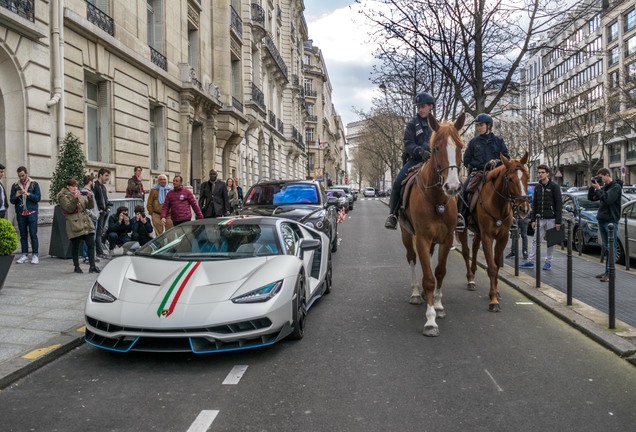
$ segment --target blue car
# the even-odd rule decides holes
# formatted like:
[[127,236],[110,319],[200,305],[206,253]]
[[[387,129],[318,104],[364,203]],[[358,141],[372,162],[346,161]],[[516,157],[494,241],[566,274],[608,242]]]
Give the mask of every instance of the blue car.
[[[592,201],[588,199],[588,190],[562,193],[563,211],[563,224],[567,229],[567,219],[573,220],[573,248],[580,252],[588,252],[591,247],[600,247],[601,245],[598,233],[598,228],[597,213],[600,206],[600,201]],[[627,197],[622,196],[622,205],[628,202]],[[579,214],[580,216],[580,227],[579,224]]]

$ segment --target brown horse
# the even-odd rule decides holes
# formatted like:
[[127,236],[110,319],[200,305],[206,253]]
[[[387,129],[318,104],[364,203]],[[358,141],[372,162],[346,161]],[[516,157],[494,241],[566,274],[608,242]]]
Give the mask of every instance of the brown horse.
[[[421,304],[422,300],[416,274],[416,261],[418,256],[423,273],[422,286],[427,303],[426,318],[423,334],[427,336],[438,336],[440,332],[435,317],[443,318],[445,314],[442,304],[442,283],[446,273],[446,261],[453,242],[453,236],[457,219],[457,202],[455,197],[461,190],[459,172],[463,142],[458,132],[464,124],[465,116],[463,112],[453,124],[449,123],[439,124],[432,114],[428,116],[428,122],[434,132],[430,141],[431,158],[421,168],[416,176],[415,184],[408,193],[407,207],[405,211],[410,227],[401,214],[400,223],[403,243],[406,249],[406,256],[411,269],[411,304]],[[431,267],[431,258],[435,244],[439,245],[438,260],[434,276]]]
[[499,268],[503,265],[503,253],[509,238],[509,231],[513,221],[513,214],[520,218],[524,218],[530,210],[527,193],[528,171],[526,165],[528,157],[527,153],[520,159],[509,159],[502,155],[500,157],[503,164],[487,173],[485,182],[479,194],[472,216],[474,223],[469,223],[468,227],[474,234],[472,246],[472,260],[469,265],[469,250],[466,230],[457,234],[462,246],[462,254],[466,264],[469,291],[475,289],[474,275],[477,267],[477,256],[481,242],[487,264],[487,271],[490,281],[489,302],[489,310],[496,313],[501,310],[498,299],[498,292],[497,281]]

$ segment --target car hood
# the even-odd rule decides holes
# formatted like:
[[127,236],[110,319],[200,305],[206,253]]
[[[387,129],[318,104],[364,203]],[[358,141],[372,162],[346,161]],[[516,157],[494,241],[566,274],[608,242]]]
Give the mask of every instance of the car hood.
[[590,221],[595,222],[597,221],[597,214],[598,210],[583,210],[585,211],[581,211],[581,216],[582,218]]
[[312,205],[295,204],[291,205],[280,205],[249,207],[251,206],[244,207],[240,214],[247,215],[270,216],[286,218],[298,221],[303,222],[310,218],[315,214],[323,210],[323,207],[318,205]]

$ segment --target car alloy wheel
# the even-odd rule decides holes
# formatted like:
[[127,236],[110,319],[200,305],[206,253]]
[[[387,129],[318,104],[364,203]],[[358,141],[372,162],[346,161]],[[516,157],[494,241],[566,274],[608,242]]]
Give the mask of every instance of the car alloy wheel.
[[292,322],[293,330],[289,337],[296,340],[302,339],[304,335],[305,323],[307,312],[305,286],[305,281],[303,276],[299,274],[295,289],[294,298],[292,304]]
[[325,288],[324,293],[325,295],[330,293],[333,285],[332,278],[333,274],[332,269],[332,259],[331,254],[329,254],[328,259],[327,269],[325,277]]
[[619,238],[617,246],[617,251],[615,259],[615,263],[618,264],[624,265],[625,263],[625,257],[626,259],[625,251],[622,244],[621,240]]

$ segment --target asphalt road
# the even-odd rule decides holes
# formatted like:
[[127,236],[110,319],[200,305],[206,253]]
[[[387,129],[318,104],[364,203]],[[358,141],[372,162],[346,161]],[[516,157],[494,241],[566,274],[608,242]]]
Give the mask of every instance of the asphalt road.
[[314,305],[309,314],[305,339],[295,342],[285,342],[263,349],[204,356],[177,354],[115,354],[84,345],[0,392],[0,422],[3,431],[365,431],[628,431],[636,429],[636,369],[532,303],[511,288],[501,284],[503,312],[497,314],[488,312],[487,275],[479,269],[477,292],[466,291],[463,264],[456,253],[451,253],[443,300],[448,317],[439,321],[441,335],[437,338],[422,337],[425,307],[409,305],[408,270],[399,234],[382,228],[387,207],[379,201],[359,199],[345,223],[339,226],[340,248],[334,256],[334,290]]

